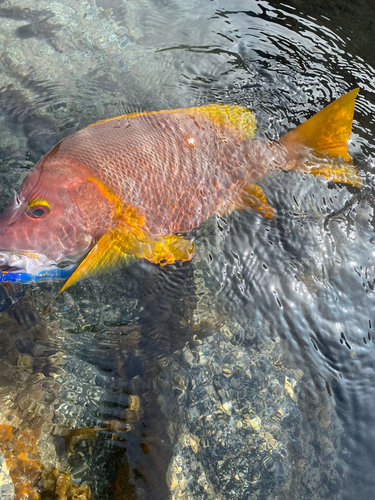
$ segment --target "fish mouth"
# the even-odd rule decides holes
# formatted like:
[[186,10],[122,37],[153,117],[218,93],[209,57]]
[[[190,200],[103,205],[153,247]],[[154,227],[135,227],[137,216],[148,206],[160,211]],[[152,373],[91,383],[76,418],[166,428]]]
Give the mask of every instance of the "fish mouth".
[[42,254],[29,253],[25,252],[20,252],[0,251],[0,272],[24,271],[29,274],[36,273],[48,267],[56,266],[56,263]]
[[24,252],[0,251],[0,282],[16,282],[27,283],[33,281],[47,281],[53,279],[67,279],[77,266],[77,263],[70,262],[66,261],[57,263],[44,255],[44,254]]

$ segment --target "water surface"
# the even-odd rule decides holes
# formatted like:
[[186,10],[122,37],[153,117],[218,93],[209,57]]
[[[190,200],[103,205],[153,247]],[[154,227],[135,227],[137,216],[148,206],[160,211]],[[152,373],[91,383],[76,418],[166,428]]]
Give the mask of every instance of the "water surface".
[[[374,350],[373,346],[374,264],[374,130],[373,113],[374,69],[371,15],[366,4],[288,1],[126,1],[118,0],[36,2],[0,1],[0,146],[1,202],[3,207],[35,161],[59,140],[89,123],[120,114],[214,103],[240,104],[255,111],[259,138],[276,139],[346,92],[360,86],[349,151],[365,182],[361,189],[328,183],[311,176],[284,171],[259,182],[278,215],[270,221],[248,210],[205,222],[196,233],[198,254],[192,262],[161,268],[142,261],[114,274],[82,281],[57,298],[50,315],[41,320],[40,312],[59,288],[59,283],[5,287],[1,292],[0,412],[2,423],[9,421],[18,432],[39,429],[25,446],[38,445],[38,461],[48,470],[68,471],[75,482],[89,485],[94,499],[220,498],[225,499],[368,499],[374,494]],[[53,499],[54,478],[41,484]],[[6,491],[3,498],[15,498],[9,476]],[[36,479],[28,479],[33,488],[38,489]]]

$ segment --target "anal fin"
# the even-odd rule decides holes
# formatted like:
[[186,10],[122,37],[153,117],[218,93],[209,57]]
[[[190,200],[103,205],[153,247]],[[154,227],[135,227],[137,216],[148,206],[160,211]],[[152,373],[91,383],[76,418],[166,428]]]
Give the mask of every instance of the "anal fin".
[[249,184],[244,187],[240,198],[236,201],[234,205],[234,209],[250,208],[264,217],[269,218],[273,218],[275,214],[274,210],[268,203],[265,195],[261,187],[256,184]]

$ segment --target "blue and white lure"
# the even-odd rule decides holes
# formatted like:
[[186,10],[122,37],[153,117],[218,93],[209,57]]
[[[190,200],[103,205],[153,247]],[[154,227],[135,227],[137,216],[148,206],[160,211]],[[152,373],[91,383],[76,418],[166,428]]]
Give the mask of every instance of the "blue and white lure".
[[47,269],[41,270],[35,273],[31,273],[23,270],[7,271],[0,271],[0,283],[12,282],[13,283],[21,283],[25,284],[27,283],[48,281],[55,280],[66,280],[72,273],[76,269],[77,265],[71,265],[64,267],[52,267]]
[[25,284],[35,282],[39,282],[55,280],[67,280],[77,266],[76,262],[65,265],[59,266],[54,262],[44,256],[25,252],[0,252],[0,283],[4,283],[8,282]]

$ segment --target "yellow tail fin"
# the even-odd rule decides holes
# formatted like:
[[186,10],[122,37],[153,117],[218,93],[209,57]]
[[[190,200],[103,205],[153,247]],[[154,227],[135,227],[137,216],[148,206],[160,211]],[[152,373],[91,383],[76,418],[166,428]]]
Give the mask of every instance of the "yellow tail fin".
[[326,153],[333,157],[341,156],[348,161],[351,158],[348,152],[347,145],[351,131],[354,111],[355,99],[359,91],[359,87],[340,97],[326,107],[311,118],[294,129],[281,138],[280,142],[291,154],[298,153],[298,147],[303,146],[321,152]]

